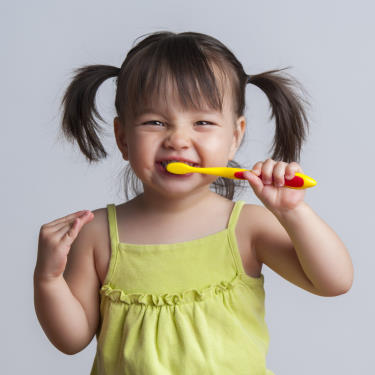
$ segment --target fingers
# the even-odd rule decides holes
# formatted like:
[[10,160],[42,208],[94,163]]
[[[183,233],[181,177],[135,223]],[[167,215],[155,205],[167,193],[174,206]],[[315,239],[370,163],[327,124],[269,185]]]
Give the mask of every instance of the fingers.
[[71,222],[75,220],[76,218],[86,214],[91,213],[92,215],[91,211],[87,210],[81,210],[63,217],[55,220],[46,224],[44,224],[45,227],[49,227],[61,224],[65,224],[67,222]]
[[94,214],[90,211],[86,210],[82,210],[66,216],[62,218],[57,219],[51,222],[42,225],[41,230],[45,234],[51,237],[53,236],[56,240],[60,241],[65,237],[72,239],[71,243],[79,232],[83,225],[90,221],[94,218]]
[[295,175],[296,172],[301,173],[303,173],[302,169],[299,164],[295,162],[290,162],[286,167],[285,174],[285,178],[288,179],[292,179]]
[[303,173],[301,168],[299,164],[295,162],[288,163],[281,161],[276,161],[272,159],[268,159],[263,162],[259,161],[254,165],[252,169],[259,178],[261,178],[263,184],[266,185],[284,186],[285,182],[285,179],[289,180],[293,178],[296,172]]
[[53,229],[54,229],[60,240],[66,239],[71,240],[71,244],[77,236],[83,226],[94,218],[94,214],[90,212],[87,212],[82,215],[76,218],[72,218],[68,221],[63,222],[55,225]]
[[263,162],[259,161],[253,166],[252,170],[258,177],[262,172],[262,168]]
[[272,184],[273,174],[273,170],[276,163],[275,161],[271,159],[267,159],[264,163],[262,167],[262,172],[261,172],[263,184],[267,185],[271,185]]
[[38,250],[37,262],[35,272],[39,280],[51,280],[61,277],[65,269],[67,262],[67,256],[70,251],[71,246],[83,226],[94,218],[94,214],[88,211],[89,212],[77,212],[47,224],[42,225],[39,233]]

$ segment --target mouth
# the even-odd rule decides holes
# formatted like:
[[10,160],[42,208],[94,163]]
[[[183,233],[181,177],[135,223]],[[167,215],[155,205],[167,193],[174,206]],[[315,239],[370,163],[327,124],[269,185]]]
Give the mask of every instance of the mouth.
[[179,174],[174,174],[167,171],[166,167],[169,163],[176,162],[184,163],[195,167],[200,165],[199,164],[191,162],[180,160],[161,160],[156,162],[157,168],[159,171],[163,176],[175,179],[184,179],[188,178],[194,174],[195,173]]
[[183,163],[194,167],[198,167],[199,165],[199,164],[191,162],[179,160],[163,160],[156,163],[160,165],[166,170],[166,166],[170,163],[175,162]]

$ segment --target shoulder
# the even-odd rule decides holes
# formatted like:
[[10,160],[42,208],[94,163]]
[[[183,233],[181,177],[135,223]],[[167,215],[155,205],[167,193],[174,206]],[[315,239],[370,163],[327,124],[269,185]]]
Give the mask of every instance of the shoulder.
[[107,207],[102,207],[91,211],[94,215],[94,219],[89,223],[91,227],[87,229],[89,229],[93,244],[94,249],[101,245],[103,242],[107,243],[109,238],[108,217],[107,211]]
[[239,216],[239,220],[242,222],[246,222],[248,225],[249,231],[250,229],[253,233],[258,224],[257,217],[266,215],[268,214],[264,212],[269,210],[264,207],[259,205],[247,203],[244,203]]
[[260,262],[256,253],[255,240],[258,229],[258,225],[257,218],[259,210],[262,210],[262,207],[252,204],[246,204],[243,205],[239,214],[238,220],[235,231],[239,250],[242,260],[244,268],[247,274],[253,277],[259,277],[262,267],[262,262]]
[[73,244],[78,243],[83,244],[85,249],[94,249],[96,241],[101,235],[104,228],[105,231],[106,208],[99,208],[94,210],[90,210],[94,215],[93,219],[84,224],[80,230]]
[[259,263],[267,263],[267,257],[265,253],[271,248],[279,246],[291,247],[291,241],[289,236],[285,229],[273,214],[273,213],[263,206],[255,204],[244,204],[241,212],[239,225],[246,231],[250,242],[250,246]]
[[256,258],[262,263],[267,263],[265,253],[268,250],[277,246],[291,247],[291,241],[289,236],[285,229],[280,223],[273,213],[263,206],[255,204],[245,204],[243,207],[243,212],[241,220],[242,222],[246,222],[247,229],[251,240],[251,246],[254,250],[256,254]]
[[82,228],[83,234],[87,240],[89,246],[92,250],[93,262],[94,263],[97,275],[101,284],[103,284],[108,267],[111,253],[110,242],[109,228],[108,224],[107,207],[90,210],[94,214],[94,218]]
[[97,259],[98,249],[104,250],[102,249],[108,247],[109,239],[108,219],[107,214],[107,207],[99,208],[90,211],[94,214],[94,218],[89,222],[83,226],[79,235],[85,238],[85,240],[93,251],[94,258]]

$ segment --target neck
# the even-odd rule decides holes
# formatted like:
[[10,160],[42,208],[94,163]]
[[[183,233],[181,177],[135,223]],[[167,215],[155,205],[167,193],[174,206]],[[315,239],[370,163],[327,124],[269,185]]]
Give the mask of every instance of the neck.
[[204,210],[205,205],[208,207],[216,200],[224,198],[208,189],[201,189],[182,196],[166,196],[154,191],[150,191],[146,190],[136,198],[139,208],[143,213],[152,214],[159,214],[172,215],[181,214],[183,215],[198,209]]

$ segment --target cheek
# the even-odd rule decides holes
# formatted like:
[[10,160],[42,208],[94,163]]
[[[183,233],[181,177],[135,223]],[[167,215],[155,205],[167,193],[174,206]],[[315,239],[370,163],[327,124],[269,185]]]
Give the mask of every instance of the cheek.
[[145,136],[141,134],[137,135],[137,134],[133,137],[132,142],[132,147],[131,147],[134,151],[136,153],[142,153],[146,151],[148,151],[148,153],[152,153],[154,149],[156,149],[158,142],[156,138],[149,135]]
[[158,142],[150,137],[139,137],[135,136],[132,140],[131,146],[129,148],[129,160],[131,164],[134,171],[140,170],[149,169],[153,168],[158,146]]
[[219,133],[206,138],[206,139],[202,140],[200,143],[201,148],[204,149],[207,154],[211,154],[213,158],[225,158],[228,153],[230,148],[230,144],[228,141],[229,138],[227,134],[221,133]]

